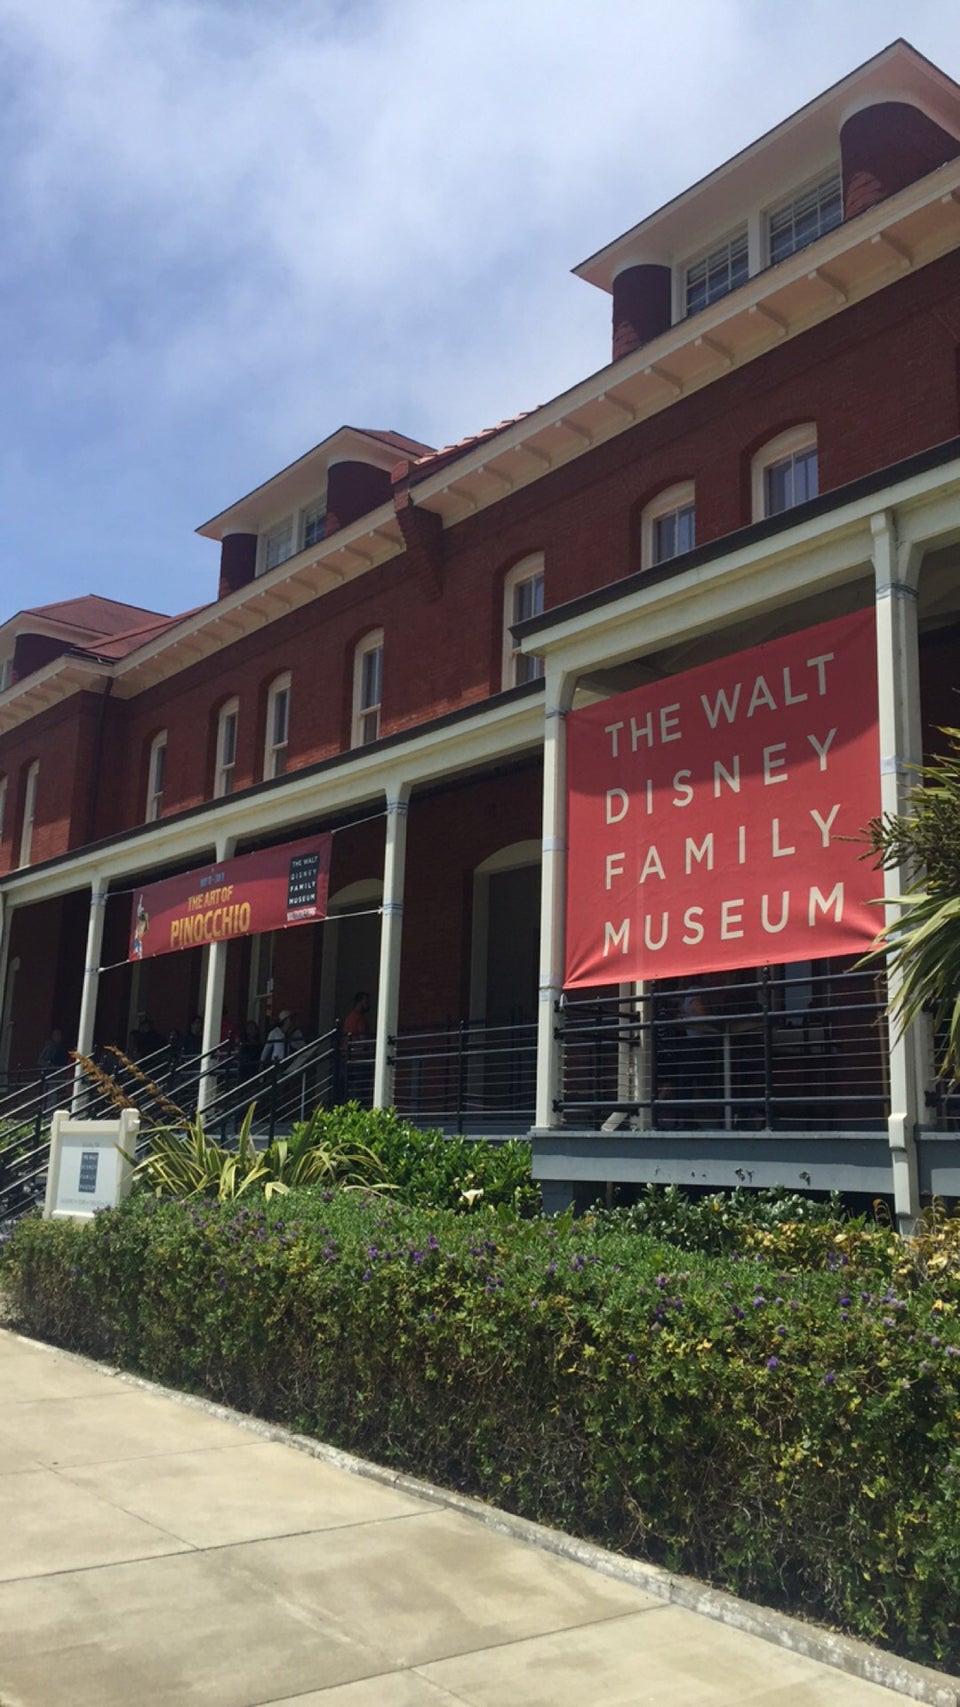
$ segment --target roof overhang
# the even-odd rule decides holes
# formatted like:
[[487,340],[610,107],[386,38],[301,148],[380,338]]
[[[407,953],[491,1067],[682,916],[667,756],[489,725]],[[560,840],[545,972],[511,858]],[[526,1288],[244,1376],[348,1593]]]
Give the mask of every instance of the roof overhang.
[[0,695],[0,734],[4,734],[38,716],[80,691],[96,691],[103,688],[111,675],[111,667],[92,659],[66,654],[14,684]]
[[628,266],[649,262],[665,264],[704,248],[743,221],[748,207],[769,205],[797,175],[810,176],[839,159],[841,124],[858,107],[885,101],[902,101],[917,107],[953,135],[960,135],[960,86],[903,40],[898,40],[684,192],[573,269],[575,275],[609,292],[618,273]]
[[409,453],[359,429],[343,426],[280,472],[198,528],[196,533],[218,541],[228,534],[238,532],[256,533],[280,516],[315,499],[323,488],[327,468],[335,462],[357,460],[388,473]]

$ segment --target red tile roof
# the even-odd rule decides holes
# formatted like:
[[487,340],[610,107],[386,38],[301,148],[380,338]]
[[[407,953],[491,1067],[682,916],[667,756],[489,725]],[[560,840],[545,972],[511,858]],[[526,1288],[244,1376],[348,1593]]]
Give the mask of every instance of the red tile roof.
[[40,617],[83,632],[93,638],[110,636],[129,631],[133,628],[165,623],[171,620],[162,613],[127,604],[94,594],[90,594],[37,607],[27,607],[16,615]]
[[456,460],[477,446],[494,438],[519,422],[536,413],[537,409],[523,411],[491,427],[483,429],[441,449],[410,459],[406,467],[401,466],[401,478],[408,474],[419,480]]

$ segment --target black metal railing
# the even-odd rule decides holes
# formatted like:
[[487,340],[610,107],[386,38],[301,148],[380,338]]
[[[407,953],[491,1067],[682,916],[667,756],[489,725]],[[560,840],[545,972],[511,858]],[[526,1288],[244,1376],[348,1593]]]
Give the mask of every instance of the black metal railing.
[[596,1128],[618,1117],[649,1129],[873,1130],[884,1126],[889,1104],[885,992],[873,972],[839,969],[814,974],[805,964],[801,973],[795,968],[762,969],[742,981],[654,988],[641,995],[566,1000],[557,1011],[563,1058],[562,1094],[555,1112],[565,1125]]
[[394,1103],[399,1112],[412,1121],[462,1133],[500,1133],[523,1130],[532,1125],[535,1109],[537,1024],[529,1022],[500,1025],[465,1021],[390,1037],[389,1043],[394,1082]]
[[55,1109],[70,1105],[74,1082],[74,1069],[72,1064],[40,1072],[6,1074],[0,1100],[0,1233],[21,1215],[36,1207],[44,1196],[49,1158],[50,1127]]

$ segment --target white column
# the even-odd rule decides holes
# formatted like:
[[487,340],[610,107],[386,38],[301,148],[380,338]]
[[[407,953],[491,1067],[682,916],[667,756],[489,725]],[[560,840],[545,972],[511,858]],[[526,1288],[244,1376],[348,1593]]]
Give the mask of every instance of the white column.
[[374,1063],[373,1106],[378,1109],[391,1106],[393,1099],[393,1070],[389,1060],[390,1038],[396,1034],[398,1023],[407,822],[410,785],[406,782],[397,782],[387,786],[385,850],[378,997]]
[[[107,900],[107,880],[97,875],[92,882],[76,1050],[78,1054],[90,1057],[94,1042],[102,946]],[[75,1069],[71,1111],[76,1115],[81,1109],[85,1082],[82,1069],[78,1063]]]
[[558,1024],[555,1007],[563,991],[567,857],[566,824],[566,720],[575,688],[575,677],[548,661],[546,670],[542,844],[541,909],[537,1074],[535,1127],[546,1130],[556,1124],[554,1104],[561,1090],[561,1047],[555,1034]]
[[[224,941],[214,941],[205,950],[205,965],[203,981],[203,1021],[202,1048],[204,1069],[197,1085],[197,1112],[201,1112],[215,1096],[217,1083],[216,1076],[211,1069],[210,1051],[219,1045],[221,1028],[228,943]],[[232,856],[236,841],[235,837],[218,837],[216,843],[216,860],[218,864]]]
[[[886,511],[871,518],[875,575],[881,801],[882,813],[902,814],[907,809],[909,789],[919,780],[910,768],[922,763],[922,726],[920,705],[918,632],[918,588],[920,557],[918,550],[899,548],[893,514]],[[915,1133],[924,1111],[924,1097],[929,1071],[929,1030],[920,1023],[902,1033],[894,1019],[888,1019],[890,1112],[888,1124],[896,1215],[902,1231],[910,1231],[920,1208]],[[883,873],[887,925],[899,918],[898,900],[908,885],[908,876],[897,867]],[[900,982],[892,972],[888,980],[888,996],[894,1002]]]
[[7,976],[9,960],[9,948],[14,909],[0,891],[0,1072],[4,1071],[7,1064],[3,1045],[8,1025],[8,1016],[6,1012]]

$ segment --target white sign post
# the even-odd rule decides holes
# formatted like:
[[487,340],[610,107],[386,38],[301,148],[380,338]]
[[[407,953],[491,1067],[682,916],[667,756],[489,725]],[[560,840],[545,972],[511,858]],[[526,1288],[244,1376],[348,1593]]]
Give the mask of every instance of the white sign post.
[[53,1117],[44,1214],[45,1218],[91,1219],[98,1209],[116,1206],[131,1188],[132,1163],[126,1158],[133,1155],[139,1131],[139,1113],[132,1109],[124,1109],[117,1120],[95,1120],[73,1119],[66,1110],[57,1110]]

